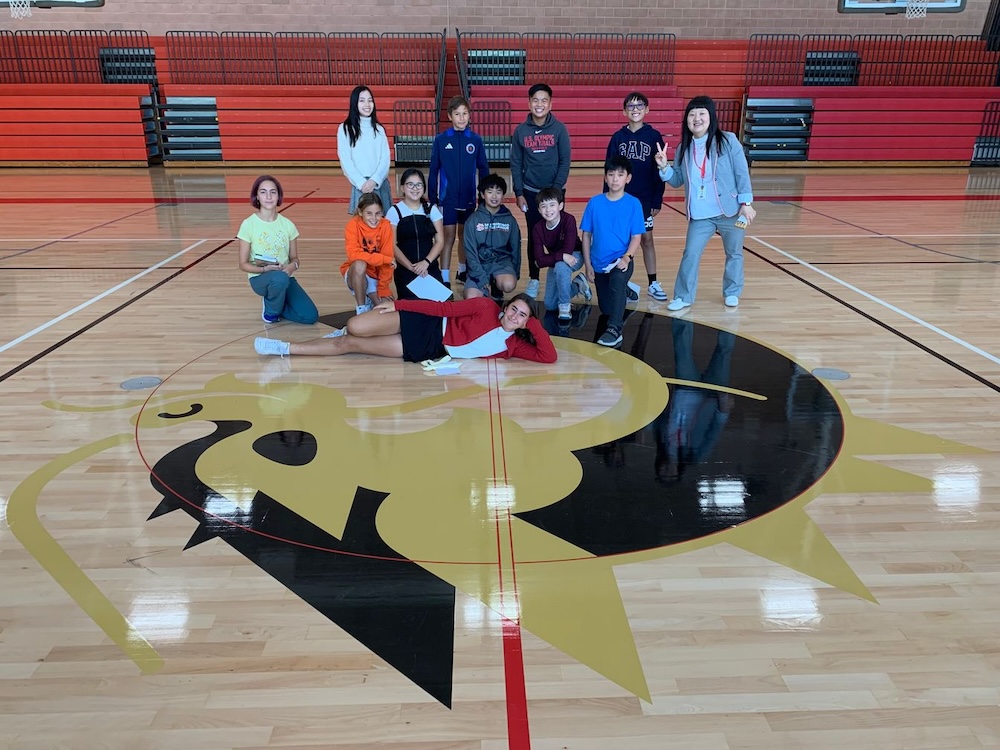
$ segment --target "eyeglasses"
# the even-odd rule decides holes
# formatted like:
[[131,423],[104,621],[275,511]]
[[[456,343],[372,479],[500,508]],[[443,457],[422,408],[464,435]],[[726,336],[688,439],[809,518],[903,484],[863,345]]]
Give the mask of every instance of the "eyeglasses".
[[424,187],[423,183],[409,182],[404,183],[404,187],[410,189],[414,189],[418,188],[423,189]]
[[637,111],[645,109],[647,105],[640,103],[630,103],[626,105],[626,109],[630,111]]

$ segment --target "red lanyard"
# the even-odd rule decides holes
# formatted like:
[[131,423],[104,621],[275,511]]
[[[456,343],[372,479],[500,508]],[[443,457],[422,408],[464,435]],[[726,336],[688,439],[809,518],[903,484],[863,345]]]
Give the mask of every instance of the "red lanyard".
[[706,168],[708,155],[708,148],[706,140],[704,157],[700,166],[696,162],[696,146],[694,152],[694,159],[695,165],[699,167],[701,179],[704,180],[706,172]]

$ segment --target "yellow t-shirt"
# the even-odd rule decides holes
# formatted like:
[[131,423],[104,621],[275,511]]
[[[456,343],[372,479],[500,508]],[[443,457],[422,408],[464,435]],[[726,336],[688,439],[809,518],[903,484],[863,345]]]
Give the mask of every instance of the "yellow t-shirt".
[[[246,241],[250,244],[250,261],[264,260],[268,262],[275,262],[283,266],[289,263],[289,243],[298,237],[299,233],[294,223],[280,214],[276,215],[275,220],[270,222],[263,220],[255,213],[242,222],[236,238]],[[260,275],[259,273],[249,273],[248,278]]]

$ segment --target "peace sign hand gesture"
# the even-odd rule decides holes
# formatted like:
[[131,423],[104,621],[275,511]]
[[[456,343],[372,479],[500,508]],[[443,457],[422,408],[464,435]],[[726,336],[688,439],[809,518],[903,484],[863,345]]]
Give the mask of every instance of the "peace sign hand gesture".
[[666,144],[661,145],[657,143],[657,150],[655,156],[655,160],[658,167],[661,169],[669,165],[669,160],[666,151]]

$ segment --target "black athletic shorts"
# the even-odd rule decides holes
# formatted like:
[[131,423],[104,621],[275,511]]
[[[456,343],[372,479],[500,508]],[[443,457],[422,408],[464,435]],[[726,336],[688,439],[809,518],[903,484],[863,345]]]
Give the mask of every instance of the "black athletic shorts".
[[400,329],[404,361],[416,362],[443,357],[446,353],[443,343],[443,318],[410,311],[399,311]]

